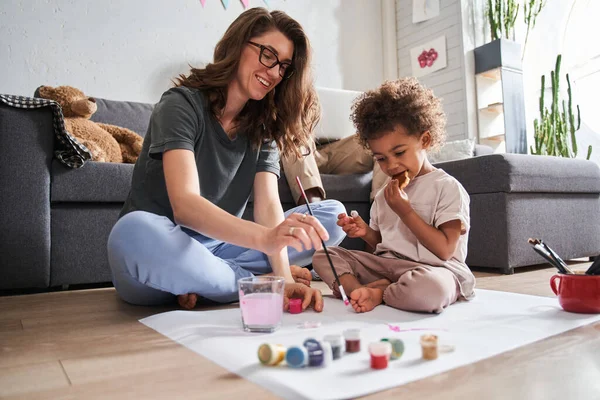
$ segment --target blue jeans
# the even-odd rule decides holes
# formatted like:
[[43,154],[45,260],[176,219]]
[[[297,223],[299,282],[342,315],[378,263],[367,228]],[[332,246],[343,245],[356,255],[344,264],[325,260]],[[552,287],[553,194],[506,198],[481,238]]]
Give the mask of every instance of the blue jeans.
[[[270,273],[272,269],[266,255],[259,251],[245,248],[209,238],[175,224],[166,217],[143,211],[134,211],[119,219],[111,231],[108,241],[108,254],[112,275],[113,283],[120,297],[127,302],[140,305],[154,305],[172,302],[176,295],[195,293],[210,300],[218,302],[232,302],[238,299],[237,281],[241,278]],[[329,233],[328,247],[337,245],[345,238],[345,233],[336,224],[338,213],[346,212],[343,205],[334,199],[310,204],[314,214]],[[299,252],[289,246],[288,251],[290,264],[305,266],[311,263],[314,249]],[[285,212],[286,217],[292,213],[308,213],[307,207],[302,205]]]

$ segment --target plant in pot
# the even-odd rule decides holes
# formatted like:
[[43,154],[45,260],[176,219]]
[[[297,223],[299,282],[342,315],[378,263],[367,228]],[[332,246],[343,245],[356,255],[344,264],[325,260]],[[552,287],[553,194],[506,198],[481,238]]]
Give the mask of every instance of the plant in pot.
[[[485,19],[489,26],[492,41],[474,49],[477,96],[488,102],[488,107],[480,107],[478,117],[480,139],[484,140],[492,136],[494,143],[504,142],[505,152],[528,154],[525,111],[525,101],[523,80],[522,49],[520,43],[515,41],[515,27],[521,6],[524,14],[524,21],[527,26],[526,40],[535,25],[536,20],[542,9],[546,5],[546,0],[523,0],[522,5],[519,0],[486,0]],[[501,113],[493,117],[481,113],[488,108],[489,104],[501,104]],[[480,80],[479,77],[495,77],[501,90],[496,91],[493,84]],[[503,118],[502,125],[496,122]],[[493,98],[494,102],[490,101],[490,92]]]
[[490,28],[492,41],[499,39],[503,37],[510,40],[514,40],[515,34],[514,28],[520,5],[513,0],[487,0],[486,15]]
[[[555,70],[550,72],[550,76],[552,88],[552,102],[549,109],[544,105],[545,79],[545,74],[541,78],[541,92],[539,104],[540,110],[540,118],[534,120],[534,143],[535,147],[530,147],[531,154],[538,155],[546,155],[573,158],[577,156],[578,151],[576,133],[579,130],[581,122],[580,110],[578,105],[576,106],[577,112],[576,117],[573,111],[573,105],[572,92],[569,74],[566,74],[568,101],[560,100],[559,95],[561,56],[559,53],[556,60]],[[592,151],[592,146],[590,145],[587,150],[587,158],[589,161]]]
[[[515,41],[515,24],[519,12],[520,4],[512,0],[487,0],[487,5],[485,10],[486,18],[490,26],[490,32],[492,41],[503,38]],[[547,0],[524,0],[523,7],[524,22],[527,28],[523,47],[523,51],[526,46],[530,32],[535,26],[537,18],[546,4]]]

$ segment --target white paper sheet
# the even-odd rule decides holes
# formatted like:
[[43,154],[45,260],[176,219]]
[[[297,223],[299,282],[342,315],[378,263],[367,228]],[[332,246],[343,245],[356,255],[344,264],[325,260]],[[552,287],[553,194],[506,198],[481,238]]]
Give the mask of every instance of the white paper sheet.
[[[444,35],[415,47],[411,48],[410,52],[412,76],[418,78],[422,77],[445,68],[447,67],[446,35]],[[438,56],[431,66],[421,66],[418,59],[423,51],[427,52],[431,50],[432,48],[437,52]]]
[[412,22],[416,23],[428,20],[435,17],[439,16],[440,12],[440,0],[413,0],[413,15]]
[[[338,300],[326,298],[324,311],[320,314],[310,311],[295,315],[285,313],[282,328],[273,334],[253,334],[243,332],[239,308],[217,311],[174,311],[143,318],[140,322],[222,366],[232,372],[260,385],[286,399],[329,399],[352,398],[387,389],[466,365],[599,320],[600,315],[573,314],[562,311],[555,298],[549,298],[483,290],[477,290],[475,299],[470,302],[462,302],[452,305],[439,315],[408,313],[381,305],[370,313],[357,314]],[[268,367],[260,365],[257,356],[258,345],[266,342],[287,345],[300,345],[308,337],[322,339],[325,334],[339,333],[348,328],[361,328],[363,339],[360,353],[345,355],[327,368],[292,369],[284,366]],[[402,338],[406,351],[400,360],[392,361],[387,369],[375,371],[369,365],[368,343],[379,340],[384,337]],[[436,333],[442,341],[456,346],[454,353],[441,354],[436,361],[422,361],[419,339],[423,333]],[[297,326],[306,321],[321,321],[321,327],[314,329],[302,329]],[[408,331],[394,332],[388,324],[404,329],[427,329],[424,331]]]

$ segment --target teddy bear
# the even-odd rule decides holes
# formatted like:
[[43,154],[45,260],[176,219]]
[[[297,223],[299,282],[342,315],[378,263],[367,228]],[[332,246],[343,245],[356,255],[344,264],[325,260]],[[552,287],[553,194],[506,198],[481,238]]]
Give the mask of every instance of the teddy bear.
[[51,87],[47,86],[42,86],[38,89],[39,97],[56,101],[62,108],[66,130],[91,151],[94,161],[120,163],[135,163],[142,149],[143,138],[129,129],[108,124],[92,122],[89,118],[96,112],[97,108],[95,98],[86,96],[80,89],[68,86]]

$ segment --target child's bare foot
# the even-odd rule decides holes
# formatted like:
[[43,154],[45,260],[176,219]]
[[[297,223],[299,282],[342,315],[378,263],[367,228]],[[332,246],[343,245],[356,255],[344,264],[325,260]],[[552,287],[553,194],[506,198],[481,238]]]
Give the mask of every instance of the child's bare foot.
[[310,271],[306,268],[301,267],[296,265],[290,265],[290,270],[293,278],[296,283],[300,283],[310,287],[312,278]]
[[198,295],[194,293],[188,293],[190,294],[179,295],[177,296],[178,302],[181,307],[185,309],[193,309],[196,305],[198,299]]
[[361,287],[361,288],[354,289],[350,295],[351,301],[352,306],[356,312],[361,313],[370,311],[383,302],[383,290],[375,288]]

